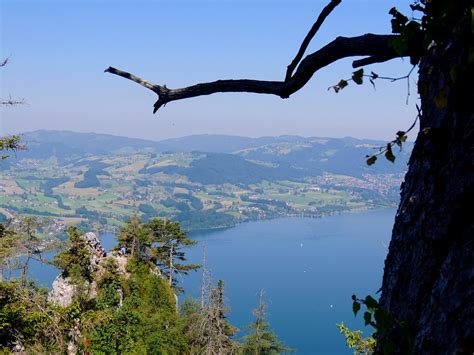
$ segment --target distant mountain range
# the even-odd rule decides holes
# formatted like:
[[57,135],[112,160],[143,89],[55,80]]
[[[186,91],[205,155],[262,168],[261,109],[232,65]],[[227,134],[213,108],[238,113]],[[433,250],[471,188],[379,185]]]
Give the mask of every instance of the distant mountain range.
[[40,130],[23,134],[23,141],[29,150],[17,153],[17,159],[27,158],[44,159],[54,156],[61,160],[113,154],[121,155],[142,152],[153,154],[174,153],[179,152],[200,154],[201,158],[193,161],[189,167],[170,165],[159,168],[149,168],[149,173],[162,171],[166,173],[177,173],[189,176],[191,180],[200,181],[199,177],[205,175],[205,179],[215,183],[259,180],[265,177],[285,179],[319,175],[325,172],[342,175],[357,176],[367,173],[376,174],[404,172],[413,143],[407,142],[402,151],[396,152],[397,158],[395,164],[380,158],[375,165],[369,167],[365,163],[365,156],[373,153],[375,148],[386,145],[385,141],[349,138],[327,138],[291,136],[267,137],[254,138],[224,135],[195,135],[159,141],[154,141],[103,134]]

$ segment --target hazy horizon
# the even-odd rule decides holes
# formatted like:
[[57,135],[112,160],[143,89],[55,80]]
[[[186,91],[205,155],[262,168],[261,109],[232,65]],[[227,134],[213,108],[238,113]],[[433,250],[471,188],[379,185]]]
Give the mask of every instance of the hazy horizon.
[[[273,96],[250,94],[218,94],[170,103],[153,116],[152,111],[155,95],[136,84],[103,72],[110,65],[129,71],[148,80],[174,88],[225,78],[247,78],[282,80],[286,69],[326,1],[221,1],[178,1],[171,3],[160,1],[116,1],[112,7],[107,0],[61,2],[56,0],[26,1],[3,0],[1,6],[2,30],[1,57],[10,57],[10,63],[0,71],[2,78],[2,97],[25,98],[26,105],[1,108],[1,134],[17,133],[42,129],[100,133],[154,140],[160,140],[199,134],[223,134],[250,137],[292,135],[339,138],[344,137],[391,140],[397,131],[408,129],[416,114],[416,75],[412,76],[410,104],[406,105],[407,86],[405,80],[393,83],[378,81],[376,90],[368,83],[358,87],[352,83],[338,95],[327,88],[352,74],[351,60],[342,60],[322,70],[301,90],[285,100]],[[339,35],[353,36],[369,32],[390,33],[390,16],[387,11],[393,6],[406,10],[409,2],[357,0],[343,3],[332,13],[314,39],[307,55]],[[365,68],[387,76],[402,76],[411,69],[409,62],[400,60]],[[415,132],[408,138],[415,139]]]
[[[270,137],[271,138],[276,138],[288,136],[289,137],[297,137],[305,139],[315,138],[320,139],[354,139],[363,140],[386,141],[383,139],[364,137],[356,137],[349,135],[337,137],[294,134],[268,135],[258,135],[254,136],[234,134],[214,133],[199,133],[176,136],[177,137],[171,137],[160,139],[151,139],[123,134],[103,133],[91,131],[79,131],[55,129],[40,129],[36,130],[12,133],[12,134],[25,135],[41,131],[50,132],[57,132],[81,134],[88,134],[107,135],[117,137],[147,140],[155,142],[160,142],[166,140],[182,139],[182,138],[202,136],[216,136],[257,139]],[[415,139],[408,139],[407,142],[414,143]]]

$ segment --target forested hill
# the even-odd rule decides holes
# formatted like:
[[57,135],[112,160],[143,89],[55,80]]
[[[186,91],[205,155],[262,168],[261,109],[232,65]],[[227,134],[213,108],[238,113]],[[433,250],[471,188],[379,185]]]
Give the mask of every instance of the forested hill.
[[[403,151],[396,153],[398,161],[394,164],[381,159],[372,167],[365,166],[365,155],[374,153],[376,148],[386,145],[385,141],[349,138],[326,138],[291,136],[251,138],[247,137],[220,135],[196,135],[158,141],[147,140],[92,133],[80,133],[65,131],[50,131],[42,130],[23,134],[23,139],[29,150],[17,153],[17,159],[25,158],[44,159],[54,156],[60,159],[84,158],[86,156],[148,152],[152,154],[175,152],[194,152],[197,158],[197,152],[213,153],[202,155],[185,171],[178,167],[168,166],[167,169],[175,169],[199,181],[195,174],[217,173],[242,175],[249,174],[257,176],[268,175],[269,179],[320,175],[324,172],[353,176],[360,176],[365,173],[377,174],[390,173],[399,173],[405,170],[412,144],[407,142]],[[216,172],[216,167],[221,167]]]

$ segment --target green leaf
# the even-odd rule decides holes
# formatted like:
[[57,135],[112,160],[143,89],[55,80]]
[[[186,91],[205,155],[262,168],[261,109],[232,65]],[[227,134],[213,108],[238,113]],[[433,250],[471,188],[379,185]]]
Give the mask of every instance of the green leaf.
[[371,313],[366,311],[364,314],[364,322],[366,326],[371,323],[371,319],[372,317]]
[[396,158],[392,151],[392,147],[390,143],[388,143],[386,149],[385,155],[386,159],[393,163],[394,162]]
[[378,303],[374,298],[369,295],[365,298],[365,303],[368,309],[374,309],[378,308]]
[[363,68],[362,68],[358,70],[354,72],[353,71],[352,78],[353,80],[356,84],[361,85],[363,82],[363,72],[364,74]]
[[332,87],[336,93],[337,93],[348,85],[348,82],[346,80],[342,79],[341,79],[338,84]]
[[372,156],[369,158],[368,158],[366,162],[368,166],[370,166],[374,164],[376,162],[377,158],[375,155],[373,156]]
[[348,85],[348,82],[346,80],[342,79],[337,85],[342,89]]
[[423,46],[424,37],[424,33],[420,26],[419,22],[413,21],[409,21],[403,28],[401,32],[401,36],[405,41],[408,49],[410,53],[410,63],[415,66],[419,61],[421,57],[423,52],[421,49]]
[[334,91],[338,92],[343,89],[348,85],[347,80],[341,79],[334,88]]
[[354,301],[353,304],[352,308],[353,310],[354,315],[356,316],[359,311],[361,307],[360,303],[356,301]]

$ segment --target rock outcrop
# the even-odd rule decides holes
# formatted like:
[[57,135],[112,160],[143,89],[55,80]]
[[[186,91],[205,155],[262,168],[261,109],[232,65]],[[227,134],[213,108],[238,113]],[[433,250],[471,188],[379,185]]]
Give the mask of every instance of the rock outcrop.
[[61,275],[58,275],[54,281],[52,285],[52,289],[48,296],[48,300],[53,303],[62,307],[67,307],[72,303],[74,296],[76,292],[77,286],[71,283],[69,278],[65,278]]
[[[62,275],[58,275],[52,285],[52,289],[48,296],[49,301],[63,307],[69,306],[72,302],[78,290],[78,286],[72,282],[70,277],[65,277]],[[99,272],[101,263],[107,258],[107,253],[101,244],[98,238],[94,233],[88,232],[81,237],[86,241],[90,254],[90,259],[89,266],[90,270],[93,275]],[[91,284],[86,284],[84,289],[88,292],[89,296],[93,296],[97,294],[96,283],[92,282]],[[115,257],[115,255],[111,255],[111,257]]]

